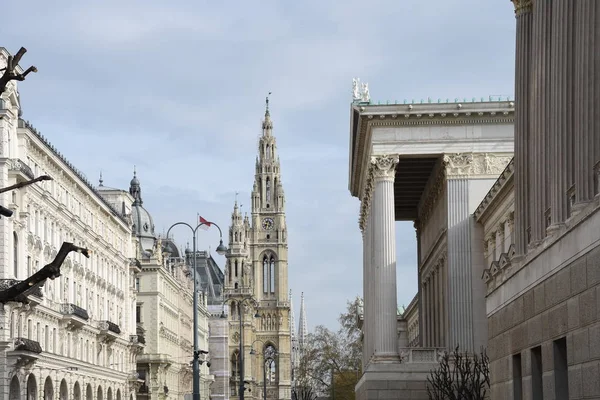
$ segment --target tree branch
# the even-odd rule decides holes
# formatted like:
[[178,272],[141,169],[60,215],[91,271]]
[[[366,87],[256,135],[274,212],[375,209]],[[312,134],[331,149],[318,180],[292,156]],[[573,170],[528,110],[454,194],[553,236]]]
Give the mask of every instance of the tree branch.
[[18,65],[22,57],[27,51],[24,47],[21,47],[17,53],[13,56],[8,56],[6,68],[0,70],[5,72],[3,74],[0,78],[0,95],[4,92],[8,83],[12,80],[20,81],[24,81],[27,75],[32,72],[37,72],[37,68],[35,66],[31,66],[21,74],[15,72],[15,69]]
[[0,292],[0,303],[6,303],[15,300],[18,296],[23,295],[27,296],[29,294],[36,288],[42,285],[48,278],[52,280],[61,275],[60,269],[64,261],[69,253],[75,251],[83,254],[86,258],[90,257],[90,250],[75,245],[69,242],[63,242],[62,245],[53,261],[42,268],[33,275],[22,281]]

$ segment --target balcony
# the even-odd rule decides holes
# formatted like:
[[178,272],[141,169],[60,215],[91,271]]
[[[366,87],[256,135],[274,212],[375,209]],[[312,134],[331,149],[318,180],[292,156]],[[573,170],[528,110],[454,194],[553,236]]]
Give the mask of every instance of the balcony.
[[83,326],[89,319],[89,316],[86,310],[74,304],[66,303],[61,305],[61,312],[63,315],[63,321],[67,322],[68,325],[79,328]]
[[99,331],[100,329],[99,336],[102,340],[110,342],[115,340],[120,337],[121,332],[120,327],[116,324],[110,321],[99,321],[98,326]]
[[9,163],[9,176],[16,176],[18,180],[27,180],[34,179],[34,175],[32,169],[25,163],[19,159],[10,159],[8,165]]
[[130,335],[130,346],[132,346],[133,350],[137,352],[141,352],[144,349],[145,345],[145,338],[142,336],[134,335]]
[[14,350],[6,352],[7,357],[10,358],[16,359],[15,366],[19,368],[31,366],[35,361],[39,359],[39,354],[43,352],[39,342],[24,338],[19,337],[14,340]]

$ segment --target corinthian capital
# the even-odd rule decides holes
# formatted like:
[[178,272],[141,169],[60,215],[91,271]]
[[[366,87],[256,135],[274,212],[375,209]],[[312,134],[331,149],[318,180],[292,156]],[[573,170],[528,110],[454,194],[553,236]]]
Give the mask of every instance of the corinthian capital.
[[399,155],[381,155],[383,156],[372,157],[371,161],[373,174],[375,180],[388,179],[394,179],[395,175],[395,169],[399,161]]
[[529,12],[531,12],[533,3],[533,0],[511,0],[513,3],[515,8],[515,12],[516,16]]

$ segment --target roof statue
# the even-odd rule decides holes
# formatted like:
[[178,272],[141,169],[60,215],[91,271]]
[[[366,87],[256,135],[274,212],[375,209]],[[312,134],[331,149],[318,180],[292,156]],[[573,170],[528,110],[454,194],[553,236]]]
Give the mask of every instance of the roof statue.
[[352,98],[354,103],[370,103],[370,94],[368,86],[368,83],[361,83],[359,78],[353,78],[352,93]]

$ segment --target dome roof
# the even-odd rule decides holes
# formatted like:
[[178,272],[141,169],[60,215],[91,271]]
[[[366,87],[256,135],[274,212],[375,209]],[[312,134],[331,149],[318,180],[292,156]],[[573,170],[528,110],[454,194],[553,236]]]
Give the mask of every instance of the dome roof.
[[139,240],[142,252],[153,251],[156,239],[154,222],[149,212],[142,206],[143,202],[142,200],[140,182],[134,169],[134,178],[131,180],[129,192],[134,199],[132,206],[132,232]]

